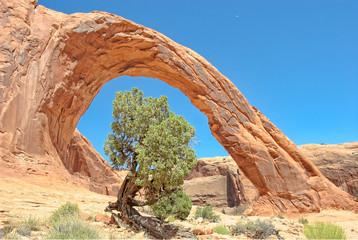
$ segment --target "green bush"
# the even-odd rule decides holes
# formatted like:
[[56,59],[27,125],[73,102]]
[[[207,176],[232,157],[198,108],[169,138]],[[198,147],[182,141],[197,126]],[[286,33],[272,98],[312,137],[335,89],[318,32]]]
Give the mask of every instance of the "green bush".
[[167,216],[167,221],[170,222],[174,222],[175,220],[175,216],[174,218],[171,214],[168,218]]
[[195,213],[195,217],[194,218],[196,219],[201,217],[202,219],[207,220],[214,222],[218,222],[220,220],[220,216],[214,214],[212,207],[213,206],[211,206],[207,204],[206,206],[202,208],[200,207],[197,208]]
[[304,225],[307,224],[308,224],[308,220],[304,218],[299,218],[298,221],[299,223]]
[[1,230],[2,234],[0,234],[5,236],[10,233],[15,229],[19,227],[19,222],[14,220],[14,219],[10,218],[12,219],[9,219],[8,221]]
[[280,215],[278,215],[277,218],[282,219],[284,219],[284,216]]
[[168,196],[162,198],[150,207],[153,209],[155,216],[161,219],[164,219],[171,215],[172,216],[179,219],[186,219],[190,213],[191,207],[192,209],[192,204],[190,198],[182,191],[180,190],[175,192]]
[[48,235],[48,239],[98,239],[100,238],[98,232],[92,227],[87,223],[77,217],[71,217],[67,216],[62,218],[58,221],[52,224]]
[[50,227],[48,235],[48,239],[96,239],[100,238],[98,232],[87,223],[82,220],[79,215],[80,211],[77,204],[67,203],[63,205],[51,215],[49,221]]
[[20,239],[20,237],[17,232],[18,231],[13,231],[11,232],[7,234],[6,234],[4,238],[7,239]]
[[62,218],[67,217],[78,217],[80,212],[79,208],[77,204],[67,202],[61,206],[52,214],[50,218],[50,222],[56,222],[61,220]]
[[227,226],[219,225],[215,227],[214,228],[215,232],[222,235],[229,235],[230,233],[230,231],[225,227]]
[[274,235],[281,239],[281,236],[279,235],[279,231],[275,229],[274,225],[270,222],[266,220],[262,220],[258,219],[255,222],[251,221],[249,221],[243,224],[244,223],[238,223],[232,227],[232,233],[235,235],[245,234],[247,237],[257,239],[265,239],[271,235]]
[[4,237],[7,238],[17,238],[15,237],[19,235],[18,234],[22,236],[30,236],[32,232],[32,231],[36,231],[40,230],[40,225],[39,221],[31,216],[29,218],[24,220],[25,221],[15,221],[14,219],[10,219],[0,232],[0,238]]
[[315,222],[314,224],[310,225],[305,225],[303,230],[304,234],[307,239],[347,239],[346,235],[344,231],[341,227],[334,224],[333,223]]
[[37,218],[30,216],[30,217],[26,219],[22,222],[22,226],[28,228],[32,231],[38,231],[40,230],[40,226],[41,226],[40,222]]

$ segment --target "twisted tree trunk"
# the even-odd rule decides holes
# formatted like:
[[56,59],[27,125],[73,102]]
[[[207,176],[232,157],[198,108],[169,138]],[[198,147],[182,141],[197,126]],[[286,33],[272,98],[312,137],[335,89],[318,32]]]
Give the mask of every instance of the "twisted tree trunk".
[[[113,218],[118,226],[122,225],[121,221],[130,226],[133,230],[137,231],[143,229],[147,231],[151,235],[156,238],[161,239],[169,239],[173,238],[177,239],[181,238],[190,239],[196,239],[195,235],[187,229],[180,227],[158,219],[153,217],[146,217],[141,215],[133,206],[138,206],[138,202],[134,199],[137,193],[140,191],[141,187],[135,184],[136,177],[127,175],[118,193],[117,202],[109,203],[105,211],[111,212]],[[118,210],[118,213],[113,212]]]
[[128,224],[136,230],[138,230],[139,229],[133,218],[133,213],[136,214],[140,214],[136,211],[132,211],[136,209],[132,208],[137,204],[134,204],[134,199],[137,193],[141,188],[141,187],[135,184],[136,177],[130,177],[127,175],[119,191],[117,199],[117,204],[116,202],[117,209],[120,213],[120,217],[124,222]]

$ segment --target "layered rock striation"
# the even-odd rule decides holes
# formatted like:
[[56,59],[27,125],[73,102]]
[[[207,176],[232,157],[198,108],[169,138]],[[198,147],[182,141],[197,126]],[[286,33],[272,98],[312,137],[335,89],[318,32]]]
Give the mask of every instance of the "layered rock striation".
[[250,105],[237,88],[206,60],[193,51],[176,43],[162,34],[118,16],[103,12],[79,13],[68,15],[53,11],[37,4],[36,0],[1,0],[2,12],[0,16],[0,137],[1,165],[14,166],[23,169],[33,169],[37,171],[71,178],[69,171],[77,171],[88,176],[88,169],[84,166],[77,166],[78,162],[87,162],[87,154],[77,154],[74,141],[83,141],[76,131],[77,123],[103,85],[107,82],[122,75],[151,77],[159,79],[180,90],[190,99],[192,104],[208,117],[209,126],[214,137],[219,141],[258,190],[260,195],[253,208],[258,214],[310,212],[316,212],[323,208],[357,209],[358,204],[350,195],[339,189],[326,179],[320,172],[299,150],[294,144],[261,113]]
[[354,196],[358,196],[358,142],[351,142],[353,143],[331,144],[307,144],[299,146],[299,149],[316,165],[326,178],[327,178],[332,182],[338,187],[349,193]]
[[194,167],[192,169],[190,173],[186,178],[184,184],[184,190],[189,196],[193,203],[197,205],[202,205],[209,204],[216,207],[234,207],[254,202],[258,197],[258,193],[256,189],[246,177],[241,174],[239,169],[231,157],[215,157],[213,158],[204,158],[198,159],[198,164]]

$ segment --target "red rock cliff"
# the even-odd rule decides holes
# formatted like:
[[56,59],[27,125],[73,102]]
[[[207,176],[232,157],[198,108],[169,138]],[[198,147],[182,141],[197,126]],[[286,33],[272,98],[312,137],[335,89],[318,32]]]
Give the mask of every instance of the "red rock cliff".
[[320,170],[326,178],[327,178],[337,186],[354,196],[358,196],[358,142],[351,142],[353,143],[331,144],[308,144],[299,146],[299,148]]
[[88,176],[88,169],[77,165],[86,154],[77,154],[73,138],[79,139],[76,130],[77,123],[103,85],[114,78],[122,75],[151,77],[159,79],[182,91],[200,111],[208,117],[209,126],[213,135],[224,147],[261,194],[254,206],[257,213],[268,214],[275,212],[289,213],[318,211],[323,208],[357,209],[357,204],[351,196],[330,183],[284,134],[256,109],[252,108],[242,94],[228,79],[197,53],[176,43],[162,34],[118,16],[104,12],[80,13],[68,15],[50,10],[42,6],[38,6],[35,0],[1,0],[2,12],[0,16],[1,27],[0,50],[0,143],[2,155],[2,165],[13,166],[64,176],[70,171],[76,170]]

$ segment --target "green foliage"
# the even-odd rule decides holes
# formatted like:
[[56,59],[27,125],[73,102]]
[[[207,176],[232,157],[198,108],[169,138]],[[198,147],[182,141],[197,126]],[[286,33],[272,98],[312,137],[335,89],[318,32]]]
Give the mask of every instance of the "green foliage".
[[59,221],[63,218],[68,217],[78,217],[80,212],[78,205],[73,203],[67,202],[61,206],[52,214],[50,218],[50,222],[55,222]]
[[4,234],[5,235],[9,234],[11,232],[15,229],[19,227],[19,223],[13,219],[11,219],[13,218],[9,219],[1,230]]
[[[356,197],[357,200],[358,198],[358,194],[354,197]],[[357,169],[357,171],[358,171],[358,170]]]
[[168,216],[172,216],[179,219],[186,219],[190,213],[191,207],[192,209],[192,204],[190,199],[183,191],[179,190],[175,192],[168,196],[162,197],[161,199],[151,206],[154,212],[155,216],[161,219],[164,219],[168,217]]
[[277,231],[272,223],[266,220],[262,220],[258,219],[255,222],[251,221],[249,221],[243,224],[244,223],[238,223],[232,227],[232,232],[235,236],[236,235],[244,234],[250,238],[257,239],[265,239],[271,235],[275,235],[278,236],[278,231]]
[[56,222],[52,223],[48,237],[48,239],[98,239],[100,238],[98,232],[92,227],[87,223],[81,220],[80,218],[76,217],[71,217],[67,216],[60,219]]
[[63,205],[51,215],[49,221],[50,227],[48,235],[48,239],[98,239],[99,237],[98,232],[80,218],[79,213],[80,211],[77,204],[67,203]]
[[20,239],[20,237],[18,233],[16,232],[18,231],[13,231],[9,233],[4,236],[5,239]]
[[34,217],[30,216],[30,217],[26,219],[22,222],[22,226],[25,227],[29,228],[32,231],[39,231],[40,229],[41,224],[39,220],[40,219],[38,219]]
[[167,221],[170,222],[174,222],[175,221],[175,217],[174,217],[171,215],[167,217]]
[[215,232],[222,235],[229,235],[230,233],[230,231],[226,228],[227,227],[223,225],[219,225],[215,227],[214,228]]
[[308,220],[304,218],[299,218],[298,221],[299,223],[304,225],[307,224],[308,224]]
[[282,219],[284,219],[284,216],[280,215],[278,215],[277,218]]
[[307,239],[347,239],[346,235],[344,231],[341,227],[334,224],[333,223],[315,222],[314,224],[310,225],[305,225],[303,230],[304,234]]
[[214,214],[213,210],[212,206],[211,206],[207,204],[206,206],[202,208],[203,207],[198,207],[196,210],[194,218],[196,219],[201,217],[204,220],[206,220],[214,222],[218,222],[220,220],[220,216]]
[[119,169],[123,168],[128,169],[131,173],[126,177],[134,177],[136,185],[144,188],[148,202],[152,204],[172,190],[183,184],[184,177],[188,175],[192,167],[198,163],[194,151],[190,146],[192,139],[195,135],[195,130],[182,116],[178,116],[169,110],[169,106],[167,102],[167,97],[163,96],[159,98],[143,97],[143,92],[134,87],[131,92],[127,91],[123,92],[117,92],[116,97],[113,103],[113,117],[114,121],[111,125],[112,130],[104,144],[104,150],[110,161],[114,169]]
[[4,237],[8,239],[14,239],[12,238],[18,239],[19,235],[24,236],[30,236],[32,232],[32,231],[36,231],[40,230],[40,224],[39,220],[30,216],[30,217],[22,221],[17,221],[13,219],[10,219],[1,230],[0,233]]

